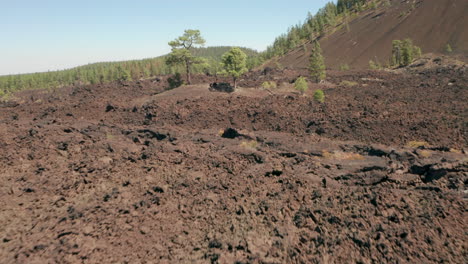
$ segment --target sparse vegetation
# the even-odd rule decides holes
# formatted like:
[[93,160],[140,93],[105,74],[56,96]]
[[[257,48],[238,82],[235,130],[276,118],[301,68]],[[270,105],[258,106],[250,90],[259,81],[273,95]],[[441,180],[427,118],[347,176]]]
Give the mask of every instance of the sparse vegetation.
[[258,145],[258,142],[254,140],[250,140],[252,141],[242,141],[240,145],[241,147],[249,149],[257,149]]
[[321,103],[324,103],[325,99],[325,95],[323,91],[324,90],[318,89],[314,92],[314,100]]
[[382,68],[382,67],[378,61],[376,61],[370,60],[369,63],[369,68],[373,70],[383,69]]
[[411,39],[407,39],[403,40],[394,40],[392,43],[392,52],[391,65],[394,66],[406,66],[412,63],[413,61],[421,56],[421,49],[415,45],[413,43]]
[[313,47],[312,53],[310,57],[310,63],[309,68],[311,75],[312,79],[316,81],[316,82],[320,82],[326,78],[326,70],[321,48],[319,42],[315,40]]
[[332,31],[338,23],[343,21],[349,32],[349,18],[351,18],[363,10],[371,8],[371,5],[366,4],[367,0],[338,0],[336,4],[333,2],[329,2],[314,15],[309,13],[304,23],[296,25],[288,29],[288,32],[276,38],[273,45],[269,46],[262,57],[265,59],[270,59],[277,56],[281,56],[293,49],[302,45],[308,41],[314,41],[319,37],[324,35],[328,31]]
[[2,90],[0,90],[0,102],[3,101],[8,101],[8,100],[10,97],[10,93]]
[[275,68],[279,70],[283,70],[284,68],[282,64],[280,62],[276,61],[275,64]]
[[350,68],[348,64],[341,64],[339,68],[340,70],[345,71],[349,70]]
[[263,82],[261,87],[264,89],[273,89],[277,88],[277,86],[276,82],[272,81],[266,81],[264,82]]
[[351,153],[340,151],[335,151],[331,152],[327,150],[322,150],[321,157],[321,158],[326,159],[345,160],[363,160],[366,158],[365,157],[358,153]]
[[294,84],[294,88],[299,91],[303,94],[304,93],[308,90],[308,86],[307,81],[304,77],[300,76],[302,77],[297,78]]
[[248,71],[246,64],[247,55],[239,48],[235,47],[223,55],[222,60],[224,70],[224,74],[225,73],[233,78],[234,88],[237,88],[237,79],[244,73]]
[[419,150],[419,155],[424,158],[428,158],[432,156],[432,152],[428,150],[421,150],[420,152]]

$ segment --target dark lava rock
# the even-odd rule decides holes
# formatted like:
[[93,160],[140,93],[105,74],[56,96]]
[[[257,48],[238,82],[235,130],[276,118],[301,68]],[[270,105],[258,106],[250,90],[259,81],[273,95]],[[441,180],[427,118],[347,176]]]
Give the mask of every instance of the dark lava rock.
[[216,83],[211,83],[210,86],[209,90],[212,91],[222,92],[231,93],[235,90],[233,86],[232,86],[228,83],[218,83],[214,82]]
[[223,133],[221,136],[224,138],[234,139],[235,138],[241,136],[241,134],[236,130],[232,128],[227,128]]
[[109,104],[106,106],[105,112],[109,112],[115,110],[115,107]]

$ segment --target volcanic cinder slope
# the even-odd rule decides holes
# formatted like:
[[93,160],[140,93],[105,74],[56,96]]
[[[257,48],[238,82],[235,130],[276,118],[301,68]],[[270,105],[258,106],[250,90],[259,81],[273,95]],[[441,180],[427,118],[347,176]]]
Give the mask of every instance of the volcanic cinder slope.
[[[382,5],[376,9],[364,11],[355,17],[348,18],[348,28],[342,23],[331,29],[334,33],[326,34],[320,41],[328,68],[337,69],[342,65],[346,64],[355,69],[368,69],[370,60],[376,61],[384,65],[388,63],[391,54],[392,40],[411,38],[416,45],[422,48],[424,53],[444,53],[447,43],[451,45],[455,53],[466,61],[468,50],[468,30],[466,30],[468,23],[468,1],[464,0],[390,0],[391,6]],[[283,57],[279,58],[278,62],[284,67],[295,68],[308,68],[311,45],[307,44],[306,52],[302,46],[291,51]]]
[[[54,92],[32,91],[17,94],[15,100],[0,105],[0,262],[5,263],[465,263],[467,255],[466,193],[468,168],[466,115],[467,103],[467,67],[436,65],[435,69],[422,67],[417,73],[372,71],[330,72],[326,84],[311,85],[311,91],[304,96],[292,91],[290,83],[302,72],[287,70],[249,73],[239,84],[244,88],[230,94],[208,91],[209,77],[197,76],[194,84],[165,92],[165,77],[144,81],[64,88]],[[269,91],[256,88],[265,80],[276,80],[281,88]],[[323,104],[313,101],[312,92],[316,87],[325,90],[326,100]]]

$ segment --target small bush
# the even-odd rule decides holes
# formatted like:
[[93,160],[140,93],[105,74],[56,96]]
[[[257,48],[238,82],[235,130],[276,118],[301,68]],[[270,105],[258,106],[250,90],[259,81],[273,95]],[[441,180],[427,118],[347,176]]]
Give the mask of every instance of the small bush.
[[316,100],[318,102],[323,103],[325,100],[325,96],[324,92],[320,89],[319,89],[314,92],[314,100]]
[[175,75],[167,80],[169,84],[169,88],[172,89],[182,86],[184,83],[181,77],[181,74],[177,72]]
[[372,61],[374,60],[370,60],[369,63],[369,68],[373,70],[377,70],[382,68],[382,66],[377,62]]
[[245,141],[241,142],[240,146],[248,149],[257,149],[258,145],[258,142],[254,140],[250,140],[252,141]]
[[265,89],[273,89],[277,88],[277,86],[276,82],[272,81],[266,81],[262,83],[261,87]]
[[308,86],[307,82],[305,78],[301,76],[295,81],[294,85],[295,89],[301,92],[302,93],[306,92],[308,90]]
[[450,44],[447,44],[445,51],[448,53],[452,53],[453,51],[453,50]]
[[275,63],[275,68],[279,70],[283,70],[284,68],[282,64],[277,61]]
[[8,101],[11,95],[8,91],[4,91],[0,90],[0,101]]
[[345,71],[350,69],[349,65],[347,64],[341,64],[339,68],[340,70]]

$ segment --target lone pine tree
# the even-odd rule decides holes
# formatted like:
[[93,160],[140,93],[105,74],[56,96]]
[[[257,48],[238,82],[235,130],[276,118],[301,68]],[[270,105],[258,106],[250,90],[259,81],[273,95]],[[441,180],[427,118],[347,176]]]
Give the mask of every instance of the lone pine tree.
[[315,41],[313,45],[312,54],[311,52],[309,69],[311,74],[312,79],[316,81],[316,82],[320,82],[326,78],[326,69],[323,56],[322,55],[322,51],[320,45],[318,41]]
[[172,49],[166,60],[166,64],[170,66],[184,64],[186,69],[187,83],[191,85],[191,69],[192,65],[202,63],[203,61],[200,57],[195,57],[192,53],[192,49],[198,46],[202,46],[205,44],[205,40],[201,36],[200,30],[185,30],[184,34],[173,41],[168,43]]
[[233,78],[234,88],[237,88],[237,80],[243,73],[247,72],[246,62],[247,60],[247,56],[240,48],[236,47],[234,47],[229,51],[225,53],[222,57],[222,62],[224,70],[224,74],[225,73]]

